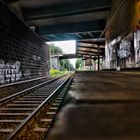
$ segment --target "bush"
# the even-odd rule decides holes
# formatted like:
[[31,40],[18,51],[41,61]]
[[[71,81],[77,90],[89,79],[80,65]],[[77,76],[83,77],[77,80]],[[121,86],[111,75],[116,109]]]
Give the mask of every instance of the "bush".
[[56,69],[52,68],[51,70],[50,68],[50,74],[52,77],[60,73],[60,71]]
[[51,67],[50,72],[51,77],[56,77],[61,76],[67,73],[67,71],[61,71],[57,69],[52,68]]

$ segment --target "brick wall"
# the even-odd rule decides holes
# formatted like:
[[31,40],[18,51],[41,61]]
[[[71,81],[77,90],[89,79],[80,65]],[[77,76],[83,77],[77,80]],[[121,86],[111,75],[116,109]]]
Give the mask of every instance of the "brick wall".
[[16,81],[30,79],[38,77],[47,76],[49,75],[49,60],[48,47],[39,37],[39,36],[34,33],[20,20],[4,5],[0,2],[0,84],[10,83]]

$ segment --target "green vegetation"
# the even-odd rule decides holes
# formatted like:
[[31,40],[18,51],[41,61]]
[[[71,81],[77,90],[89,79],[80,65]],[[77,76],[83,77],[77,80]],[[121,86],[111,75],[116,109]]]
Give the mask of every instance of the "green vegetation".
[[63,75],[71,71],[74,71],[73,65],[71,64],[69,60],[65,59],[64,59],[60,61],[60,70],[52,68],[50,69],[50,73],[51,77],[58,77]]
[[70,71],[74,71],[73,65],[71,64],[69,60],[65,59],[64,59],[60,61],[60,70],[52,68],[50,69],[50,73],[51,77],[58,77],[70,72]]
[[64,71],[52,68],[51,67],[50,72],[51,77],[58,77],[63,75],[69,72],[66,70],[64,70]]
[[[65,59],[61,60],[59,64],[60,68],[60,70],[53,68],[53,66],[50,70],[50,73],[51,77],[58,77],[63,75],[67,73],[69,72],[67,71],[73,71],[74,69],[73,65],[72,65],[68,59]],[[59,55],[63,54],[63,53],[62,49],[56,46],[52,43],[50,44],[49,45],[49,51],[50,55],[53,55],[51,56],[55,55]]]
[[60,61],[60,64],[61,70],[73,71],[74,69],[73,65],[72,65],[68,59],[64,59]]
[[56,46],[52,43],[50,44],[49,45],[49,51],[50,55],[58,55],[63,54],[63,53],[62,49]]
[[83,61],[80,57],[78,60],[77,58],[76,65],[76,70],[82,70],[83,68]]

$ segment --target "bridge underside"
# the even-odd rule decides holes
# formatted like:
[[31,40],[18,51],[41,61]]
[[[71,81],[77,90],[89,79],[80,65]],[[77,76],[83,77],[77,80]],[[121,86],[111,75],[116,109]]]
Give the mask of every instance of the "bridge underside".
[[[41,0],[37,1],[33,0],[3,0],[15,14],[23,20],[28,25],[45,41],[52,41],[73,40],[73,39],[77,41],[76,56],[78,57],[98,59],[103,58],[105,62],[105,68],[109,69],[113,69],[117,67],[125,68],[140,67],[139,62],[140,62],[139,57],[139,31],[140,27],[139,16],[139,1],[135,0],[134,1],[128,0],[118,0],[117,2],[114,0],[67,0],[50,0],[52,1],[45,0]],[[125,46],[129,46],[129,49],[126,50]],[[106,44],[106,56],[105,53],[105,42]],[[122,46],[124,46],[122,50]]]
[[[94,41],[96,45],[98,42],[104,45],[105,43],[105,37],[103,33],[104,29],[105,29],[106,21],[111,5],[111,0],[85,0],[71,0],[73,1],[65,0],[50,0],[52,1],[45,0],[47,1],[41,0],[37,1],[31,0],[25,1],[27,0],[4,0],[13,11],[22,19],[45,41],[54,41],[69,40],[86,41],[92,45]],[[97,56],[97,47],[94,48],[95,52],[89,49],[90,48],[84,48],[83,50],[83,45],[79,51],[80,44],[77,47],[77,55],[74,57],[83,56],[83,51],[85,55],[87,58],[91,54]],[[104,55],[104,53],[103,48],[100,54],[100,55]]]
[[111,0],[104,0],[106,1],[100,0],[76,0],[72,1],[66,0],[56,0],[46,1],[42,0],[38,1],[30,0],[29,1],[23,0],[17,0],[19,1],[13,0],[5,0],[9,5],[11,9],[12,9],[30,26],[31,26],[35,27],[35,31],[46,41],[70,40],[77,39],[75,40],[88,39],[98,39],[105,27],[107,15],[111,5]]
[[62,59],[68,59],[79,58],[83,58],[81,56],[77,56],[77,54],[65,54],[61,56],[59,56],[60,61]]

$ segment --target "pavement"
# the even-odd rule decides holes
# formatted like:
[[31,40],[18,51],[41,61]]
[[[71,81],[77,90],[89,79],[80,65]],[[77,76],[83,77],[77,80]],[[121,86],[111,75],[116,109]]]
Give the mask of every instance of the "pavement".
[[140,72],[94,72],[84,71],[82,72],[76,72],[74,79],[71,86],[69,90],[65,101],[66,105],[62,108],[57,117],[54,126],[48,135],[47,140],[140,140]]

